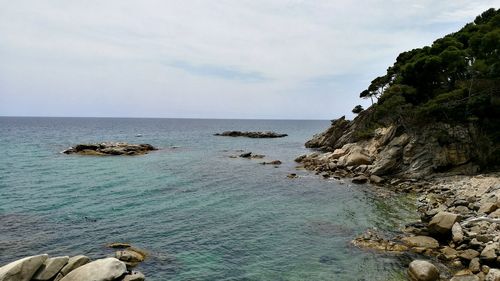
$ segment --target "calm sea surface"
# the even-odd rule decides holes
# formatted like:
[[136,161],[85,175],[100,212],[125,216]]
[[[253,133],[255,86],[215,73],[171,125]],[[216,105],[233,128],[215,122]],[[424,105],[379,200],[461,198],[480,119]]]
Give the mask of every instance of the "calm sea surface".
[[[184,119],[57,118],[16,118],[0,117],[0,265],[21,257],[45,252],[51,255],[68,255],[85,254],[95,259],[114,253],[104,245],[111,242],[129,242],[148,251],[151,256],[137,269],[145,273],[149,280],[400,280],[405,258],[362,251],[349,245],[349,241],[369,226],[392,231],[410,220],[414,213],[409,198],[380,199],[367,187],[331,180],[325,180],[307,171],[296,171],[293,158],[308,151],[303,144],[310,137],[328,127],[329,121],[204,120]],[[65,155],[59,152],[75,143],[123,141],[134,143],[149,143],[162,149],[147,155],[134,157],[104,157]],[[211,134],[226,130],[271,130],[290,135],[280,139],[259,139],[216,137]],[[228,156],[241,154],[237,149],[266,155],[266,161],[280,159],[284,164],[277,168],[270,165],[259,165],[260,159],[233,159]],[[299,173],[300,179],[287,179],[288,173]]]

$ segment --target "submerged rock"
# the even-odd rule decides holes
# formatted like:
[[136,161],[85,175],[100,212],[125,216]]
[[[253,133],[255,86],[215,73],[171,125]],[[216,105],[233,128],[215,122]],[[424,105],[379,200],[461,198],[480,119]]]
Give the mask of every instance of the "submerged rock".
[[213,135],[218,136],[240,137],[259,138],[279,138],[289,136],[286,134],[281,134],[269,131],[261,132],[238,131],[237,131],[226,131],[222,133],[217,133]]
[[120,142],[103,142],[105,143],[93,144],[80,144],[63,151],[63,153],[68,154],[93,155],[101,156],[114,155],[140,155],[148,153],[150,151],[156,150],[158,149],[149,144],[131,144]]

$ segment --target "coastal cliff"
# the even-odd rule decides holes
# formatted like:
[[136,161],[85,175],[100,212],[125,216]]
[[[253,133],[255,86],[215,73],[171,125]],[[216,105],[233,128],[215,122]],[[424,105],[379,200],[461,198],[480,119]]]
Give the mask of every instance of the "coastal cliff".
[[[489,143],[481,133],[479,128],[473,124],[451,124],[443,122],[428,124],[413,128],[405,128],[402,124],[395,122],[374,129],[372,135],[368,137],[359,134],[367,130],[368,120],[374,112],[371,108],[362,112],[352,121],[347,120],[343,117],[332,121],[332,125],[326,131],[315,136],[306,143],[306,147],[319,149],[322,153],[314,153],[298,160],[308,167],[323,172],[334,172],[340,169],[350,172],[354,176],[358,174],[395,177],[409,179],[420,179],[438,172],[445,172],[449,174],[474,174],[489,167],[482,166],[484,159],[482,155],[493,149]],[[485,145],[478,145],[483,141]]]
[[423,178],[436,173],[467,174],[497,170],[500,163],[500,52],[500,11],[492,8],[479,15],[474,22],[465,25],[461,30],[436,40],[432,45],[401,53],[394,64],[387,69],[386,74],[375,78],[366,89],[359,94],[360,98],[370,98],[373,104],[366,110],[359,104],[352,110],[358,116],[350,122],[343,117],[332,121],[331,127],[307,142],[306,147],[319,149],[320,152],[297,159],[307,167],[322,172],[334,172],[340,169],[352,176],[360,174],[404,178]]
[[[384,234],[370,229],[353,240],[352,244],[358,247],[391,252],[413,252],[426,261],[417,260],[409,264],[408,276],[409,280],[500,280],[500,178],[499,174],[500,154],[500,39],[500,10],[489,9],[459,31],[437,40],[430,46],[401,53],[384,76],[375,78],[366,90],[360,93],[360,98],[370,98],[378,101],[364,111],[360,104],[353,109],[353,113],[358,114],[352,121],[343,117],[333,120],[330,127],[307,142],[306,147],[317,150],[313,153],[300,156],[295,160],[304,168],[312,170],[326,178],[341,178],[350,177],[355,184],[371,183],[384,186],[396,192],[410,192],[418,196],[418,209],[421,219],[397,231],[399,238],[385,239]],[[436,263],[446,264],[448,268],[437,269]]]

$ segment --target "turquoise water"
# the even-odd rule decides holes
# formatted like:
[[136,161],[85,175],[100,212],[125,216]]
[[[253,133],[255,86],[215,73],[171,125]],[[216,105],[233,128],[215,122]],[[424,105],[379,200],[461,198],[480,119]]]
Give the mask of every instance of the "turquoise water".
[[[138,268],[152,280],[398,280],[405,262],[404,258],[362,251],[349,245],[349,241],[368,227],[393,231],[412,218],[413,208],[406,198],[379,199],[366,187],[325,180],[307,171],[296,171],[293,159],[307,151],[302,144],[314,134],[328,127],[329,121],[202,120],[178,119],[48,118],[13,118],[1,117],[0,123],[0,265],[24,256],[46,252],[52,255],[67,255],[86,254],[95,259],[113,253],[104,246],[111,242],[125,241],[147,250],[151,256]],[[143,156],[131,157],[104,157],[65,155],[59,152],[73,144],[106,140],[149,143],[163,149]],[[271,130],[290,135],[280,139],[257,139],[216,137],[211,134],[226,130]],[[269,165],[259,165],[260,159],[233,159],[228,156],[239,154],[238,149],[266,155],[266,160],[280,159],[284,164],[277,168]],[[286,175],[295,172],[302,177],[289,180]]]

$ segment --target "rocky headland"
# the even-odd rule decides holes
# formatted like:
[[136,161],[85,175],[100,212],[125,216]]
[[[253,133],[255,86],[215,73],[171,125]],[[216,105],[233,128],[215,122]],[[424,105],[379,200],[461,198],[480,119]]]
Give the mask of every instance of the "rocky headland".
[[158,149],[149,144],[130,144],[122,142],[102,142],[104,143],[81,144],[71,147],[63,151],[64,154],[94,155],[97,156],[106,156],[125,155],[130,156],[141,155],[146,154],[151,151],[157,150]]
[[[296,158],[301,167],[313,171],[326,178],[350,178],[353,183],[360,184],[369,183],[394,192],[414,193],[417,197],[421,220],[410,224],[400,231],[399,235],[389,235],[370,229],[353,240],[354,245],[363,248],[399,253],[409,251],[420,255],[424,258],[446,264],[449,270],[436,275],[425,263],[417,262],[410,267],[409,276],[413,280],[500,280],[500,206],[500,174],[495,172],[480,174],[481,168],[480,155],[482,147],[478,147],[476,139],[478,136],[477,127],[457,124],[438,123],[425,125],[416,130],[409,130],[396,123],[377,128],[370,137],[359,137],[359,131],[363,130],[370,108],[350,122],[343,117],[333,121],[331,127],[306,143],[307,147],[317,149],[313,153]],[[419,269],[429,273],[419,273]],[[418,278],[419,274],[426,277]]]
[[270,131],[259,132],[241,131],[225,131],[225,132],[213,134],[216,136],[240,137],[257,138],[280,138],[288,136],[287,134],[282,134]]
[[132,270],[136,265],[144,260],[146,256],[144,252],[127,244],[117,244],[122,249],[115,253],[115,257],[108,257],[92,261],[89,257],[83,255],[79,255],[71,257],[67,256],[51,257],[45,254],[27,257],[12,262],[4,266],[0,267],[0,281],[145,281],[145,276],[141,272]]

